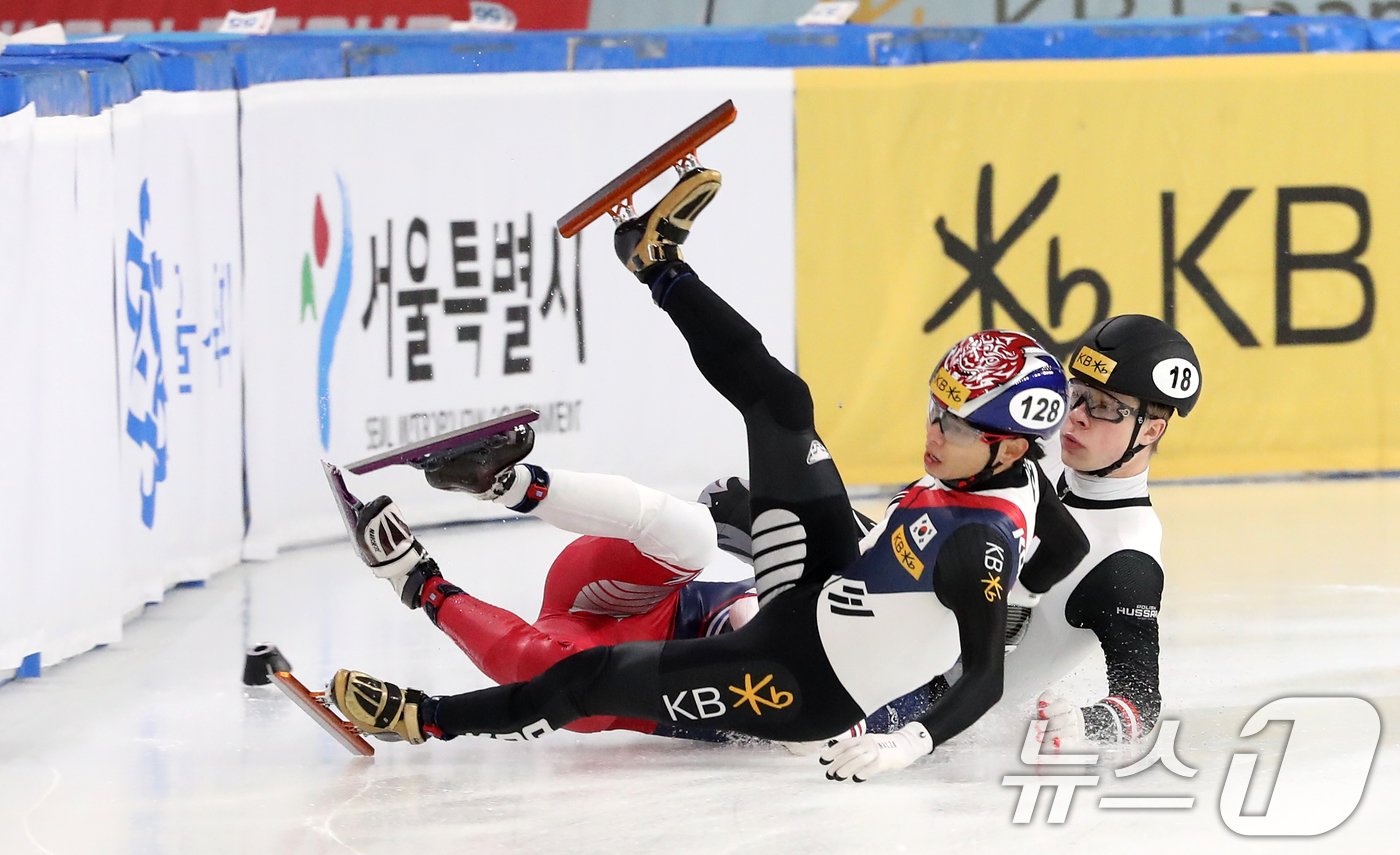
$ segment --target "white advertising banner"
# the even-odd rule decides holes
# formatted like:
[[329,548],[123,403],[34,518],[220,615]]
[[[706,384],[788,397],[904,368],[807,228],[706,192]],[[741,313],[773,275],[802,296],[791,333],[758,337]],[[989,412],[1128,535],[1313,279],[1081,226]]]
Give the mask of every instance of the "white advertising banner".
[[64,597],[39,592],[29,601],[46,615],[41,655],[46,665],[120,638],[124,555],[119,548],[118,440],[116,435],[115,336],[113,325],[113,255],[110,234],[113,199],[111,112],[93,117],[51,117],[36,120],[30,200],[31,231],[26,248],[31,256],[26,286],[38,300],[39,345],[28,364],[39,383],[38,422],[29,446],[43,473],[29,496],[43,511],[35,526],[38,564],[27,571],[42,579],[47,567],[65,574]]
[[[615,257],[607,217],[570,242],[557,238],[553,221],[618,173],[728,97],[738,106],[738,121],[700,149],[700,159],[724,173],[724,186],[684,249],[702,276],[760,329],[777,358],[793,364],[793,83],[791,71],[687,69],[670,71],[395,77],[293,82],[251,87],[243,92],[242,151],[246,294],[246,427],[250,526],[244,556],[266,557],[285,544],[336,535],[340,525],[317,461],[347,462],[529,405],[541,411],[533,460],[547,466],[619,473],[687,497],[721,474],[748,471],[742,421],[697,373],[680,334]],[[429,488],[413,469],[395,467],[349,481],[361,498],[393,494],[412,523],[500,515],[502,509]],[[637,195],[643,211],[675,180],[670,172]]]
[[118,402],[116,427],[122,455],[118,510],[128,574],[129,605],[156,600],[175,582],[200,579],[239,561],[243,523],[241,416],[241,283],[236,92],[150,92],[113,110],[114,222]]
[[[111,116],[37,118],[27,111],[0,119],[0,210],[12,213],[0,231],[0,283],[7,307],[0,325],[0,358],[7,367],[6,406],[0,457],[7,485],[0,498],[0,540],[9,545],[0,566],[0,671],[7,671],[35,653],[48,665],[120,636],[118,523],[114,512],[117,480],[111,242]],[[52,596],[55,573],[63,579],[64,596]]]
[[35,111],[32,107],[0,118],[0,231],[0,289],[7,309],[0,313],[0,364],[10,366],[3,392],[5,417],[0,419],[0,471],[5,471],[7,488],[0,491],[0,541],[8,545],[0,569],[0,675],[18,667],[24,657],[40,651],[43,619],[35,604],[43,601],[44,578],[33,570],[39,544],[33,534],[40,512],[30,494],[37,488],[42,467],[30,446],[41,419],[38,409],[39,380],[34,372],[20,369],[33,364],[41,326],[34,321],[40,296],[28,286],[29,196]]

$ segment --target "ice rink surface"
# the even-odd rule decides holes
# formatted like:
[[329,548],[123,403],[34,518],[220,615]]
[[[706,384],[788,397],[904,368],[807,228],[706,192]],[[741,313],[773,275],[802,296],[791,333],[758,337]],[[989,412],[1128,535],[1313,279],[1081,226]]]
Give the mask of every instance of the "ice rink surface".
[[[1000,844],[1030,851],[1207,852],[1247,850],[1392,851],[1400,778],[1400,605],[1400,479],[1156,487],[1153,498],[1165,524],[1167,586],[1162,615],[1164,717],[1180,719],[1177,755],[1198,773],[1188,781],[1160,767],[1118,781],[1112,773],[1133,758],[1110,754],[1082,774],[1100,775],[1099,785],[1077,791],[1066,824],[1046,825],[1047,792],[1030,825],[1011,823],[1019,790],[1002,785],[1002,776],[1034,773],[1018,760],[1026,708],[998,711],[915,767],[861,785],[828,783],[816,762],[771,745],[715,746],[627,734],[557,734],[531,745],[466,738],[421,746],[378,743],[374,760],[353,758],[272,688],[245,689],[240,682],[243,652],[251,643],[276,643],[308,685],[321,683],[337,667],[354,667],[439,694],[487,685],[472,664],[420,614],[403,609],[385,583],[371,578],[344,543],[290,551],[274,562],[240,566],[197,588],[175,590],[127,627],[124,640],[0,689],[0,853],[781,852],[975,852]],[[1243,838],[1225,829],[1216,808],[1232,752],[1257,751],[1261,756],[1247,811],[1260,809],[1287,741],[1284,723],[1244,740],[1239,730],[1259,706],[1284,695],[1355,695],[1373,701],[1383,720],[1381,743],[1360,808],[1336,831],[1309,839]],[[449,578],[476,595],[534,617],[547,564],[570,536],[535,522],[481,524],[422,532]],[[1097,807],[1100,795],[1192,796],[1191,810],[1110,810]],[[1083,704],[1105,691],[1100,661],[1064,683],[1065,693]],[[1288,755],[1320,789],[1332,786],[1333,758],[1299,752]],[[52,596],[63,596],[61,561],[33,571],[53,574]],[[744,576],[736,563],[711,578]],[[397,497],[411,521],[413,496]]]

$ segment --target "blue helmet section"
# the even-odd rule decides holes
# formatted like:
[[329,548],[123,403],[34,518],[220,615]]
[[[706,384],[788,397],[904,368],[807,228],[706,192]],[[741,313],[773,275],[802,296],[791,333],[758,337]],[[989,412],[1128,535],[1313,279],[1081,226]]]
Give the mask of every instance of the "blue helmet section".
[[1060,363],[1047,353],[1040,357],[1046,364],[1010,382],[996,392],[994,397],[967,418],[967,422],[984,431],[1047,438],[1055,433],[1067,413],[1067,379]]
[[1053,434],[1067,413],[1067,379],[1061,363],[1031,337],[1019,332],[999,330],[985,330],[964,338],[947,352],[930,378],[930,393],[948,410],[984,432],[1046,438]]

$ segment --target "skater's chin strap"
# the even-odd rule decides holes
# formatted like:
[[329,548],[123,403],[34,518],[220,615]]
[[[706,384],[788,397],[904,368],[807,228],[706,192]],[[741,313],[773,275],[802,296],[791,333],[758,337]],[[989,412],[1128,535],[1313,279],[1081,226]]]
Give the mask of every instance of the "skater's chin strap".
[[950,486],[954,489],[961,490],[969,490],[974,489],[993,477],[999,450],[1002,440],[997,440],[989,444],[989,457],[985,466],[970,477],[952,482]]
[[1102,468],[1084,473],[1096,477],[1104,477],[1117,470],[1148,446],[1137,443],[1137,439],[1142,428],[1145,423],[1147,416],[1142,407],[1139,406],[1134,426],[1125,451],[1116,462]]

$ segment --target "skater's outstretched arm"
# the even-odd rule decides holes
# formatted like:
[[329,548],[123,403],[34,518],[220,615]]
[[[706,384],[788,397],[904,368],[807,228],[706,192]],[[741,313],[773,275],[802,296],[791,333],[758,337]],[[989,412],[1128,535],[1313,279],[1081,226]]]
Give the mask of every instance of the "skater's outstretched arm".
[[998,579],[1008,577],[1017,559],[1018,546],[993,527],[973,524],[960,528],[940,553],[936,570],[938,599],[956,615],[960,638],[962,674],[920,719],[928,731],[933,748],[956,735],[976,721],[1000,699],[1003,690],[1006,611],[1005,592]]
[[[972,523],[957,530],[942,549],[935,564],[936,593],[942,603],[955,614],[959,631],[963,675],[910,723],[890,733],[874,733],[834,743],[820,757],[830,779],[864,781],[878,774],[905,768],[975,722],[1000,699],[1003,689],[1006,606],[1000,580],[1010,577],[1004,562],[1016,560],[1016,545],[995,527]],[[926,697],[935,693],[935,685],[929,685]]]

